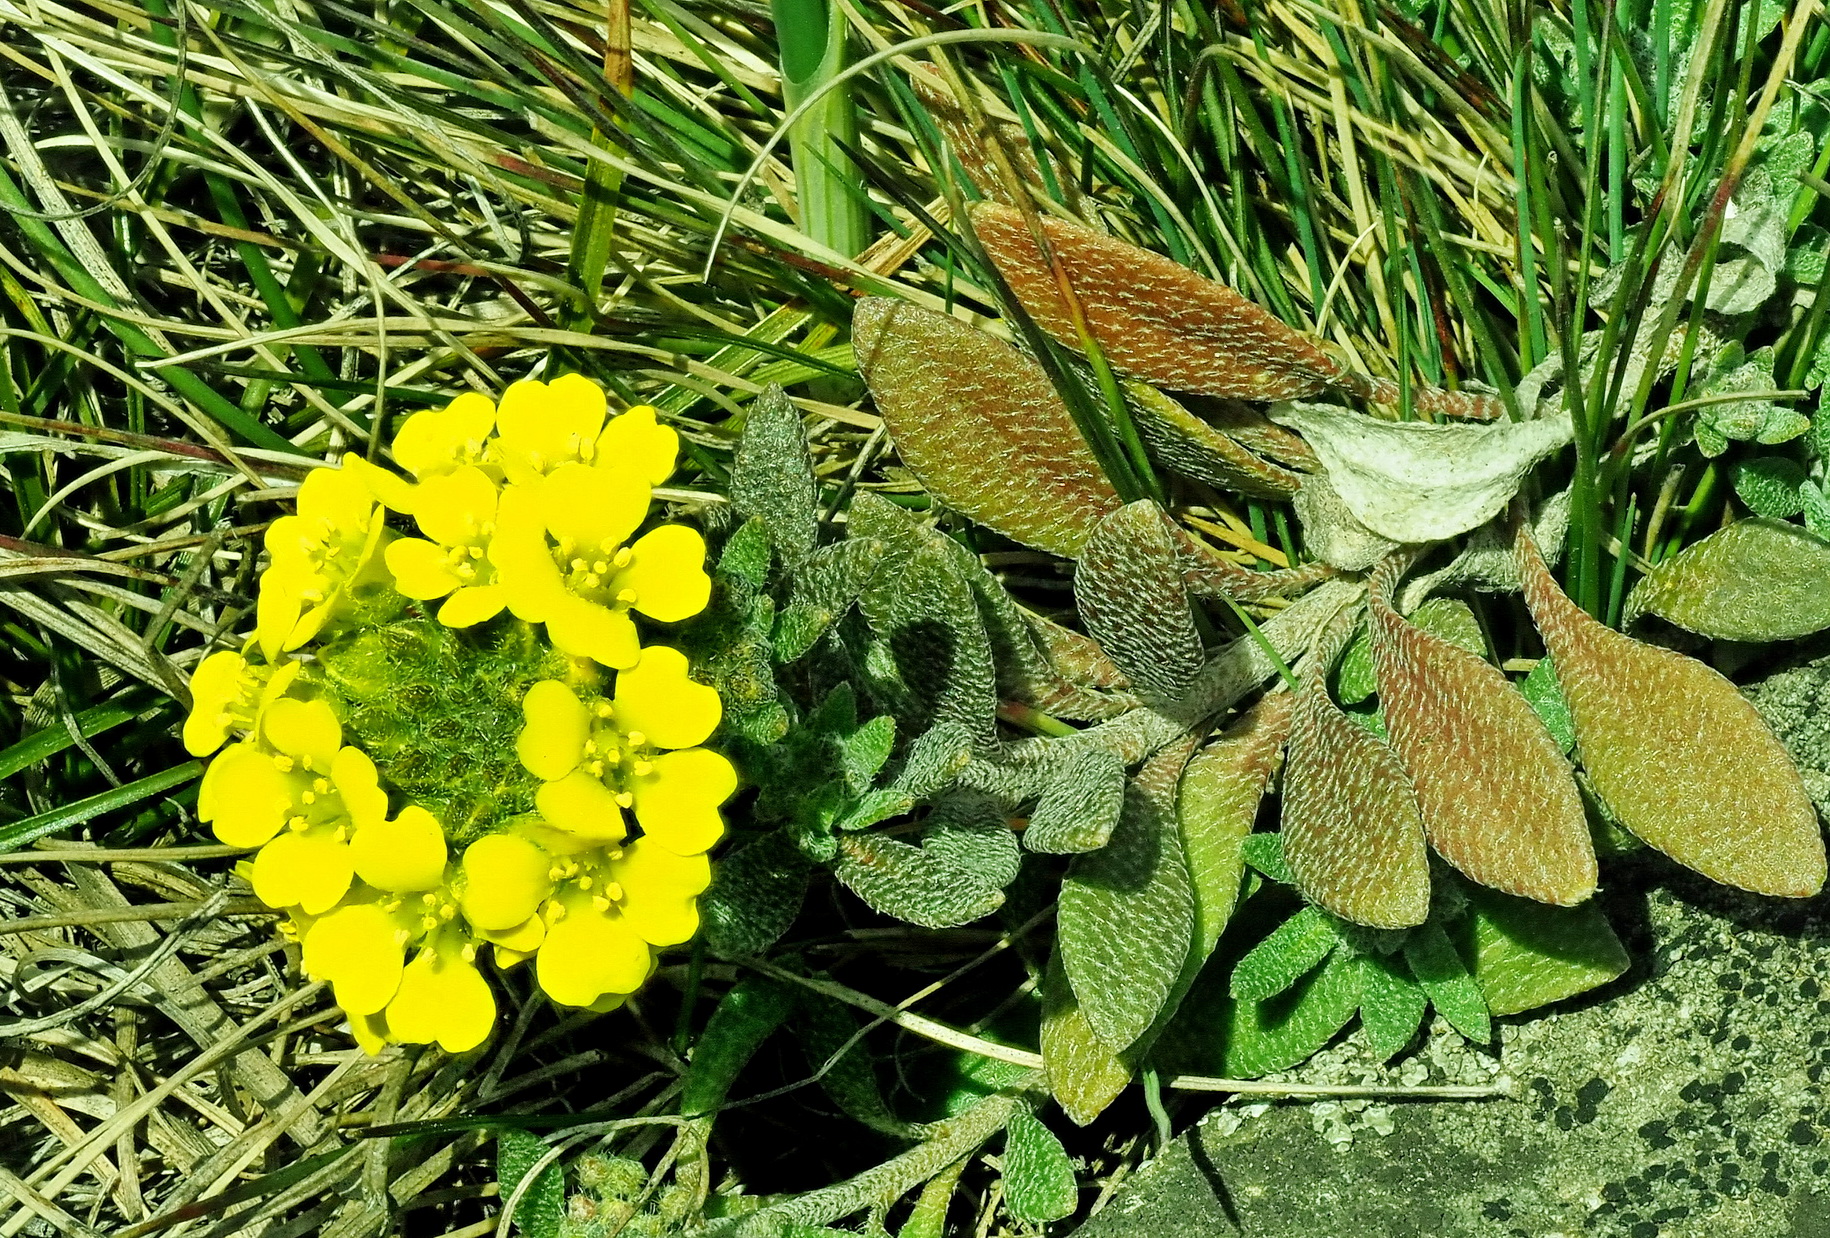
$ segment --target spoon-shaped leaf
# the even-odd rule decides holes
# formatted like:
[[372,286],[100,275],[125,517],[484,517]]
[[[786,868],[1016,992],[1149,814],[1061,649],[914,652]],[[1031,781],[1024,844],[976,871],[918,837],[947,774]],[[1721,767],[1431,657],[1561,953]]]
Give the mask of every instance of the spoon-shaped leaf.
[[[1312,341],[1226,286],[1203,277],[1167,258],[1071,222],[1044,217],[1041,224],[1050,246],[1067,273],[1093,338],[1115,368],[1164,386],[1211,395],[1256,400],[1289,399],[1311,395],[1342,379],[1342,367]],[[1024,308],[1046,332],[1070,348],[1081,348],[1081,335],[1050,265],[1045,261],[1023,214],[1011,207],[985,201],[973,207],[972,224],[979,239]]]
[[1040,365],[1008,345],[947,315],[884,298],[865,298],[854,313],[853,328],[857,361],[902,459],[925,487],[945,504],[1021,543],[1069,557],[1077,556],[1100,517],[1119,506],[1119,499]]
[[1687,629],[1713,638],[1760,642],[1793,639],[1830,627],[1830,543],[1795,525],[1769,519],[1747,519],[1717,531],[1656,566],[1628,598],[1627,619],[1648,611]]
[[1387,744],[1347,717],[1327,696],[1327,657],[1310,666],[1298,694],[1288,748],[1282,807],[1283,857],[1297,886],[1307,898],[1346,920],[1375,927],[1396,928],[1421,924],[1429,910],[1430,882],[1423,827],[1416,795],[1402,765]]
[[1516,535],[1515,552],[1527,603],[1550,651],[1574,727],[1582,763],[1598,796],[1619,821],[1645,842],[1716,881],[1769,895],[1804,897],[1817,893],[1826,879],[1826,856],[1816,814],[1793,762],[1748,701],[1724,677],[1697,660],[1628,637],[1605,627],[1574,604],[1556,584],[1529,534],[1522,526]]
[[1593,894],[1598,871],[1583,806],[1568,763],[1527,701],[1486,659],[1405,620],[1393,607],[1390,595],[1405,566],[1405,556],[1395,554],[1381,564],[1369,581],[1369,625],[1374,663],[1389,742],[1413,782],[1428,841],[1448,861],[1478,883],[1538,901],[1570,906]]

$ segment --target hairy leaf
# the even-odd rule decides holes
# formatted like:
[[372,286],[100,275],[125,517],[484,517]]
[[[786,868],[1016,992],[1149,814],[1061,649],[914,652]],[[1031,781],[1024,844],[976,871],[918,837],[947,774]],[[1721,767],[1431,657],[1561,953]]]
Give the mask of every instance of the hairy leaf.
[[1480,987],[1439,925],[1432,923],[1420,927],[1408,938],[1404,947],[1405,960],[1412,974],[1438,1012],[1462,1035],[1478,1043],[1487,1043],[1492,1037],[1490,1014]]
[[1379,1059],[1386,1060],[1405,1049],[1416,1036],[1427,1014],[1429,1003],[1426,995],[1398,958],[1390,955],[1368,954],[1361,957],[1363,984],[1360,1009],[1360,1019],[1369,1045]]
[[1088,631],[1139,692],[1163,700],[1180,695],[1204,662],[1202,642],[1195,627],[1174,544],[1164,512],[1151,500],[1138,500],[1103,518],[1087,542],[1074,571],[1075,602]]
[[[561,1165],[555,1162],[547,1165],[520,1198],[513,1217],[514,1227],[528,1238],[559,1238],[565,1207],[565,1184]],[[498,1133],[496,1173],[500,1197],[507,1200],[533,1167],[549,1150],[546,1142],[529,1132],[514,1128],[505,1128]]]
[[985,916],[1003,904],[1003,892],[982,879],[980,875],[926,849],[873,834],[848,834],[840,839],[835,876],[875,910],[927,928],[953,927]]
[[1376,927],[1403,927],[1421,923],[1429,911],[1430,881],[1423,829],[1415,793],[1397,757],[1383,741],[1352,721],[1328,698],[1323,670],[1311,670],[1299,691],[1288,748],[1282,811],[1283,859],[1302,894],[1345,920]]
[[1281,833],[1254,833],[1246,836],[1241,843],[1241,854],[1246,863],[1266,878],[1285,884],[1294,885],[1294,879],[1283,857],[1283,837]]
[[[1486,642],[1477,619],[1467,603],[1457,598],[1433,597],[1425,600],[1407,616],[1409,623],[1483,659],[1486,654]],[[1362,628],[1347,648],[1335,673],[1335,688],[1338,699],[1345,705],[1357,704],[1371,697],[1378,689],[1370,630]]]
[[1118,822],[1125,801],[1126,771],[1116,756],[1106,750],[1089,747],[1073,754],[1071,759],[1043,789],[1023,836],[1023,845],[1032,851],[1055,854],[1072,854],[1095,851],[1105,846]]
[[850,608],[876,572],[886,550],[882,543],[873,539],[855,536],[815,550],[795,573],[788,604],[776,619],[774,634],[775,657],[781,664],[792,663],[805,654],[838,618]]
[[1597,865],[1584,810],[1570,769],[1557,745],[1523,696],[1486,659],[1404,620],[1391,605],[1391,594],[1405,563],[1396,555],[1372,574],[1369,592],[1369,623],[1387,739],[1411,779],[1429,844],[1459,870],[1481,884],[1543,902],[1567,906],[1586,900],[1596,888]]
[[1758,642],[1794,639],[1830,627],[1830,543],[1798,526],[1757,517],[1739,521],[1700,540],[1657,566],[1633,591],[1627,603],[1627,620],[1647,611],[1689,630],[1714,638]]
[[1563,999],[1607,983],[1625,972],[1631,959],[1601,912],[1592,902],[1576,908],[1554,908],[1488,891],[1470,890],[1470,913],[1461,926],[1465,955],[1472,960],[1472,972],[1493,1015],[1511,1015]]
[[1098,519],[1118,506],[1118,497],[1040,365],[1016,349],[945,314],[882,298],[865,298],[854,313],[853,330],[857,361],[904,463],[940,501],[1018,542],[1069,557],[1077,556]]
[[1153,457],[1172,470],[1222,489],[1258,497],[1283,498],[1295,493],[1304,481],[1301,475],[1261,458],[1148,384],[1134,383],[1126,384],[1138,426]]
[[1382,421],[1335,406],[1289,404],[1274,408],[1272,418],[1299,431],[1322,459],[1330,486],[1353,516],[1373,533],[1400,543],[1422,543],[1452,538],[1487,523],[1504,509],[1533,465],[1572,441],[1572,427],[1567,417],[1477,425]]
[[1304,906],[1243,956],[1235,966],[1230,979],[1230,993],[1236,1000],[1262,1001],[1286,990],[1323,961],[1343,940],[1334,918],[1314,906]]
[[1397,548],[1397,543],[1372,531],[1348,507],[1325,474],[1317,473],[1306,478],[1303,487],[1292,499],[1292,508],[1301,527],[1305,549],[1322,561],[1340,570],[1362,571]]
[[780,981],[753,975],[742,979],[723,996],[696,1043],[682,1087],[679,1104],[683,1115],[690,1117],[712,1114],[721,1107],[737,1077],[767,1037],[789,1017],[796,1007],[796,992]]
[[1018,875],[1021,857],[1017,840],[996,801],[977,792],[957,792],[936,801],[923,826],[922,849],[976,874],[985,882],[1000,888],[1008,886]]
[[1518,686],[1521,693],[1534,710],[1561,752],[1567,755],[1575,748],[1575,737],[1567,703],[1557,682],[1553,660],[1547,656],[1540,659]]
[[1801,515],[1804,507],[1802,487],[1807,478],[1805,467],[1794,459],[1776,456],[1766,456],[1743,461],[1736,466],[1734,480],[1735,492],[1756,515],[1781,520]]
[[1277,691],[1268,695],[1216,740],[1204,747],[1185,767],[1177,795],[1178,825],[1195,895],[1196,921],[1186,979],[1206,961],[1233,911],[1243,877],[1245,840],[1250,836],[1267,783],[1275,772],[1294,712],[1294,694]]
[[1079,1189],[1072,1166],[1058,1138],[1025,1106],[1018,1106],[1006,1129],[1006,1145],[1002,1164],[1005,1198],[1013,1217],[1036,1226],[1072,1215],[1078,1205]]
[[910,1125],[896,1118],[887,1105],[869,1056],[859,1035],[860,1025],[851,1008],[836,999],[807,989],[797,993],[797,1008],[788,1025],[811,1071],[818,1073],[821,1087],[847,1115],[872,1129],[900,1137],[911,1135]]
[[1083,1014],[1065,972],[1058,944],[1045,971],[1041,985],[1042,1011],[1040,1045],[1050,1092],[1071,1120],[1082,1127],[1095,1119],[1121,1093],[1130,1080],[1133,1066],[1098,1035]]
[[1363,989],[1364,961],[1344,951],[1336,951],[1325,965],[1279,996],[1263,1002],[1239,1001],[1232,1002],[1220,1066],[1229,1077],[1253,1078],[1296,1065],[1310,1057],[1345,1027],[1360,1007]]
[[772,832],[723,857],[713,867],[712,883],[699,902],[708,948],[722,958],[742,958],[764,952],[785,933],[799,912],[810,875],[808,863],[791,841],[779,832]]
[[1582,762],[1596,792],[1623,825],[1644,841],[1714,880],[1760,893],[1803,898],[1817,893],[1825,881],[1826,858],[1816,814],[1792,761],[1749,702],[1724,677],[1698,661],[1609,630],[1572,603],[1555,582],[1527,532],[1519,530],[1516,550],[1527,602],[1555,662],[1557,678],[1568,703]]
[[[1205,394],[1256,400],[1288,399],[1313,394],[1341,378],[1341,367],[1311,339],[1292,329],[1233,290],[1201,276],[1167,258],[1074,223],[1043,216],[1041,226],[1077,297],[1089,333],[1115,368],[1162,386]],[[998,203],[979,203],[972,210],[972,228],[1020,302],[1039,326],[1068,348],[1081,348],[1081,333],[1055,276],[1021,212]]]
[[731,469],[730,498],[739,515],[762,520],[778,553],[791,567],[804,562],[814,549],[818,526],[817,490],[810,456],[800,416],[780,385],[770,384],[750,403]]
[[1119,823],[1106,847],[1076,858],[1062,884],[1058,905],[1058,938],[1067,974],[1088,1023],[1112,1049],[1122,1049],[1133,1042],[1154,1022],[1187,958],[1194,927],[1194,895],[1175,820],[1174,789],[1194,746],[1191,740],[1169,745],[1146,763],[1127,792]]

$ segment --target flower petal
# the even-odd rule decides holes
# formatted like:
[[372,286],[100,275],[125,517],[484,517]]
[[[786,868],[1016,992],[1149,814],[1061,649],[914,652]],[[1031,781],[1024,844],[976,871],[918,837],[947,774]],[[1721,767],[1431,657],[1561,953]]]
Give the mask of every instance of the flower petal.
[[674,945],[691,939],[700,923],[695,899],[710,883],[710,862],[704,854],[682,857],[643,839],[624,847],[620,858],[609,863],[609,875],[624,891],[620,906],[630,925],[647,941],[657,946]]
[[505,930],[484,930],[471,925],[479,937],[497,947],[497,956],[500,960],[504,952],[519,956],[515,961],[530,956],[538,950],[545,936],[546,924],[539,914],[530,914],[526,921]]
[[327,826],[303,831],[284,831],[264,846],[254,860],[251,885],[261,901],[274,908],[298,906],[308,915],[321,915],[337,905],[349,889],[354,873],[349,845],[337,837],[338,830]]
[[354,453],[346,453],[342,458],[343,470],[362,480],[371,496],[385,507],[395,511],[410,514],[415,501],[416,486],[392,472]]
[[649,532],[634,544],[632,562],[613,577],[610,588],[619,598],[626,589],[633,594],[633,607],[651,618],[664,622],[676,622],[700,613],[710,600],[710,579],[705,570],[706,546],[700,533],[683,525],[664,525]]
[[424,482],[416,490],[414,517],[419,527],[431,541],[448,546],[463,544],[479,539],[495,519],[498,497],[497,487],[488,475],[475,466],[466,466]]
[[495,531],[487,554],[500,582],[508,591],[508,606],[517,617],[530,622],[543,622],[553,602],[566,596],[563,578],[549,548],[538,497],[530,487],[509,486],[500,497]]
[[437,613],[437,620],[446,627],[465,628],[492,619],[508,605],[508,593],[501,585],[492,585],[460,587],[441,605]]
[[205,773],[199,795],[199,815],[225,844],[240,847],[259,847],[280,831],[293,811],[294,781],[277,767],[272,756],[249,742],[234,744],[212,761]]
[[480,393],[468,392],[457,397],[445,409],[417,411],[403,423],[392,444],[393,456],[401,466],[422,480],[456,467],[461,460],[481,455],[486,440],[495,426],[496,412],[494,404]]
[[535,844],[516,834],[489,834],[467,846],[462,861],[463,888],[459,900],[466,920],[478,930],[501,932],[516,928],[532,915],[553,892],[552,858]]
[[605,995],[633,993],[646,980],[652,965],[652,950],[621,914],[597,912],[586,905],[583,910],[571,912],[550,926],[535,961],[540,986],[553,1001],[566,1005],[587,1007]]
[[382,821],[387,812],[387,794],[379,786],[378,771],[372,759],[360,749],[348,745],[338,750],[330,765],[330,777],[343,801],[345,811],[358,828]]
[[735,769],[725,757],[702,747],[661,754],[652,760],[650,773],[631,780],[635,813],[647,838],[677,855],[687,856],[706,851],[723,834],[723,824],[717,809],[737,788]]
[[627,834],[623,813],[614,793],[599,780],[583,770],[577,770],[562,779],[545,783],[536,793],[535,808],[549,824],[583,838],[612,843],[620,841]]
[[321,699],[307,701],[294,698],[284,698],[273,702],[262,714],[262,733],[267,742],[281,753],[300,760],[305,768],[320,773],[328,772],[341,743],[341,729],[329,704]]
[[447,843],[437,817],[419,805],[409,805],[393,820],[374,820],[360,825],[349,844],[355,872],[365,883],[387,892],[408,892],[434,889],[442,880],[447,858]]
[[447,549],[425,539],[407,537],[397,539],[390,543],[385,552],[385,562],[398,590],[407,597],[424,600],[442,597],[463,584],[463,579],[455,572]]
[[639,638],[633,623],[626,614],[566,593],[553,599],[545,617],[549,638],[556,647],[573,657],[588,658],[615,669],[633,666],[640,656]]
[[399,986],[404,960],[403,944],[391,920],[374,903],[359,903],[338,907],[314,922],[303,938],[303,966],[308,975],[333,983],[338,1003],[351,1018],[376,1014],[386,1007]]
[[264,571],[259,578],[256,607],[256,636],[261,652],[270,661],[275,660],[285,648],[301,611],[305,605],[304,593],[317,579],[303,567],[275,564]]
[[608,404],[601,388],[581,375],[564,375],[550,384],[527,379],[511,384],[502,396],[497,415],[497,452],[510,481],[523,484],[565,462],[578,460],[582,449],[594,443],[601,429]]
[[626,464],[652,485],[662,485],[673,472],[677,461],[679,441],[678,434],[670,427],[657,424],[655,408],[639,404],[610,420],[598,437],[592,461],[600,466]]
[[646,743],[660,748],[688,748],[703,742],[716,729],[721,717],[721,703],[716,689],[690,680],[688,659],[678,650],[660,645],[644,648],[635,667],[618,673],[615,690],[614,713],[616,724],[625,734],[639,733]]
[[650,501],[650,488],[642,476],[626,463],[595,467],[572,463],[557,467],[538,487],[540,507],[546,527],[560,543],[562,554],[574,554],[587,559],[612,556],[645,517]]
[[390,1034],[403,1043],[437,1043],[449,1053],[461,1053],[477,1047],[487,1038],[495,1023],[496,1005],[491,990],[472,962],[453,952],[425,948],[405,968],[393,1000],[386,1007]]
[[525,724],[517,740],[517,754],[523,766],[544,781],[554,781],[564,777],[577,767],[583,756],[590,729],[591,714],[567,685],[557,680],[541,680],[528,689],[522,703]]
[[296,500],[298,515],[308,520],[323,520],[336,530],[365,529],[374,513],[375,501],[363,476],[356,472],[332,467],[316,468],[305,477],[299,488]]

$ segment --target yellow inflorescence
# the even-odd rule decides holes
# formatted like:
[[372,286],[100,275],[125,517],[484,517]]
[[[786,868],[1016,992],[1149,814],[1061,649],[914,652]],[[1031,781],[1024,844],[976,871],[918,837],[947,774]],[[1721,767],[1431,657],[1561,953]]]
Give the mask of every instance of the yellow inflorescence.
[[[668,622],[696,615],[710,598],[703,539],[688,527],[664,524],[632,540],[648,515],[651,488],[672,474],[678,438],[643,406],[606,420],[605,394],[585,378],[513,384],[497,406],[474,393],[406,420],[392,453],[411,480],[355,457],[307,476],[296,511],[269,528],[253,636],[241,652],[217,651],[197,667],[184,742],[198,756],[215,752],[200,789],[200,815],[226,844],[259,849],[245,871],[260,899],[286,912],[309,975],[331,983],[361,1045],[374,1052],[387,1042],[434,1043],[456,1053],[480,1045],[495,1024],[496,1000],[478,965],[485,946],[503,968],[531,959],[541,989],[556,1003],[602,1011],[618,1005],[650,976],[659,948],[688,941],[698,928],[696,899],[711,879],[707,852],[723,832],[718,808],[737,788],[731,764],[702,745],[722,716],[717,692],[689,679],[687,657],[669,646],[641,646],[631,612]],[[515,754],[535,785],[533,811],[510,815],[458,845],[432,811],[390,792],[371,757],[352,741],[337,700],[305,648],[362,622],[357,598],[390,587],[453,630],[496,621],[540,625],[571,669],[526,688]],[[387,528],[388,512],[412,518],[418,537]]]

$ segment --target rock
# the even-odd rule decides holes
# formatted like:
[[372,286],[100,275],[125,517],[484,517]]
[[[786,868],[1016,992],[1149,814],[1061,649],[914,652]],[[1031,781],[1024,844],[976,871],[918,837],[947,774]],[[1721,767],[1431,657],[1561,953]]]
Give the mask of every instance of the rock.
[[1470,1102],[1227,1105],[1216,1108],[1117,1191],[1107,1207],[1077,1231],[1077,1238],[1246,1234],[1258,1238],[1547,1238],[1598,1235],[1602,1238],[1830,1238],[1830,1035],[1830,900],[1764,900],[1703,882],[1651,858],[1617,866],[1603,905],[1637,956],[1634,968],[1616,984],[1543,1014],[1504,1020],[1497,1050],[1471,1048],[1439,1023],[1424,1044],[1388,1067],[1372,1062],[1356,1032],[1288,1076],[1326,1082],[1442,1083],[1510,1080],[1516,1099]]

